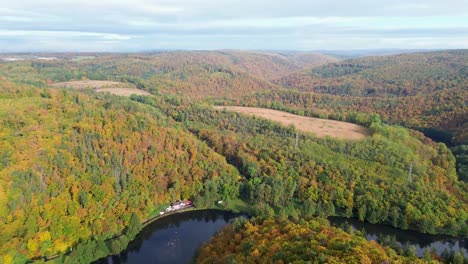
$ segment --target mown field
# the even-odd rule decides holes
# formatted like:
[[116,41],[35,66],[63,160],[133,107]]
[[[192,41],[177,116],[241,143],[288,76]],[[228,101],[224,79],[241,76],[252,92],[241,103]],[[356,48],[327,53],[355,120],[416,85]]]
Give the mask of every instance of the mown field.
[[73,81],[56,83],[51,86],[58,87],[63,87],[77,89],[93,89],[97,92],[105,92],[117,95],[124,96],[129,96],[133,94],[138,95],[152,95],[148,92],[140,89],[135,88],[133,85],[125,83],[112,81],[87,80],[81,81]]
[[292,114],[286,112],[263,108],[251,107],[229,106],[215,106],[215,109],[222,110],[232,111],[244,114],[256,116],[277,122],[287,126],[293,125],[299,131],[312,133],[319,137],[331,137],[343,139],[358,140],[368,136],[372,133],[368,128],[354,124],[346,122],[301,116]]

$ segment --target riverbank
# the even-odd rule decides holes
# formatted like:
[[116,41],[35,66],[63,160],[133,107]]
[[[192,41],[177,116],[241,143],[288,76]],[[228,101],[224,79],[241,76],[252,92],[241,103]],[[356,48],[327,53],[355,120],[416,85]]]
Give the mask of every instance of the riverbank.
[[[185,208],[175,211],[167,212],[162,215],[158,214],[143,221],[142,221],[141,225],[141,229],[142,229],[156,221],[171,215],[183,213],[193,211],[197,211],[206,210],[210,208],[197,208],[193,206],[190,207]],[[65,257],[73,253],[73,249],[63,254],[60,254],[48,257],[46,256],[36,259],[37,260],[41,259],[45,262],[50,262],[57,259],[61,257]],[[116,240],[125,235],[127,234],[123,232],[121,233],[116,235],[110,238],[104,240],[105,243],[109,243],[109,244],[114,240]],[[113,254],[111,255],[107,255],[110,256],[115,255]],[[97,258],[98,259],[101,257]]]
[[[256,211],[253,206],[240,199],[229,201],[225,201],[208,208],[204,208],[190,207],[175,211],[165,213],[161,215],[156,211],[151,214],[155,216],[146,219],[141,222],[141,227],[135,237],[130,237],[124,232],[111,238],[102,241],[108,248],[108,254],[104,256],[95,256],[94,260],[119,255],[126,250],[128,246],[136,237],[140,236],[143,229],[154,223],[164,219],[178,214],[182,215],[186,213],[198,211],[208,211],[212,210],[217,211],[223,211],[252,216],[256,215]],[[426,240],[438,241],[439,240],[444,239],[443,246],[449,248],[444,242],[450,238],[431,235],[407,230],[398,229],[385,224],[375,225],[365,222],[358,221],[356,218],[351,217],[351,218],[340,216],[333,216],[327,219],[333,222],[332,218],[340,218],[342,222],[353,222],[356,228],[360,225],[355,223],[357,222],[361,223],[360,226],[371,226],[374,230],[376,226],[380,229],[387,229],[391,231],[382,232],[385,234],[400,233],[399,237],[405,238],[404,233],[411,233],[410,236],[424,239],[409,239],[410,242]],[[74,251],[70,251],[65,254],[43,259],[46,263],[61,257],[65,259],[69,255]],[[462,238],[453,238],[454,241],[459,241],[457,246],[466,248],[466,244]],[[373,236],[371,237],[365,237],[369,240],[377,240],[379,237]],[[422,242],[420,247],[417,243],[417,250],[423,250],[424,247]],[[96,250],[91,248],[86,248],[85,252],[93,252]],[[83,242],[84,244],[92,242],[93,240],[89,242]],[[119,249],[115,248],[117,243]],[[278,211],[274,213],[278,216]],[[78,248],[78,244],[74,249]]]
[[159,214],[146,220],[142,221],[142,228],[143,228],[152,223],[158,220],[168,216],[176,214],[181,213],[192,211],[208,210],[206,209],[208,208],[197,208],[193,206],[191,207],[190,207],[182,209],[175,211],[165,213],[161,215],[159,215]]
[[[159,211],[153,212],[154,216],[144,220],[142,223],[141,230],[156,222],[178,214],[182,214],[191,212],[204,211],[214,211],[227,212],[235,214],[241,214],[251,216],[256,214],[253,207],[244,201],[240,199],[230,201],[226,201],[217,204],[211,207],[203,208],[198,208],[194,206],[175,211],[165,213],[160,216]],[[116,240],[122,236],[126,234],[124,233],[121,234],[105,241],[108,242],[111,240]],[[121,254],[121,252],[115,254],[111,254],[106,257],[116,256]],[[130,243],[134,241],[129,241]],[[121,250],[124,251],[125,249]]]
[[[175,259],[180,257],[185,258],[193,253],[186,248],[196,248],[200,243],[209,241],[208,230],[220,228],[219,221],[229,222],[228,219],[234,219],[242,214],[234,214],[227,210],[209,209],[198,209],[168,216],[161,218],[144,228],[134,240],[130,242],[127,248],[120,253],[116,255],[102,259],[95,264],[127,263],[128,264],[154,262],[155,258],[160,263],[190,263],[190,261],[176,261]],[[395,241],[401,245],[400,250],[396,252],[403,255],[407,251],[415,251],[420,258],[427,249],[433,247],[435,252],[440,254],[444,249],[451,250],[458,252],[461,247],[465,249],[467,244],[462,240],[452,241],[443,237],[434,236],[400,230],[383,225],[374,225],[364,222],[352,222],[345,218],[334,218],[332,217],[328,219],[332,226],[340,227],[346,222],[355,230],[351,232],[349,227],[344,230],[354,235],[363,236],[369,240],[379,240],[383,238],[395,236]],[[298,221],[292,220],[293,224]],[[383,244],[387,245],[385,239]],[[362,232],[363,228],[367,231]]]
[[182,263],[191,263],[198,249],[220,230],[235,219],[244,216],[243,214],[236,214],[229,211],[213,209],[205,210],[193,210],[161,218],[142,229],[138,236],[128,244],[127,248],[118,254],[100,259],[99,261],[94,262],[94,264],[111,264],[120,263],[124,264],[153,263],[163,264]]

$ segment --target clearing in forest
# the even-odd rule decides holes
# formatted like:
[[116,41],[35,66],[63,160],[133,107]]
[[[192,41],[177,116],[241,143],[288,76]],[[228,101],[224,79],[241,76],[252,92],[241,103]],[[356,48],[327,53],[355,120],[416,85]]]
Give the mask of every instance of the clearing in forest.
[[124,96],[129,96],[133,94],[138,95],[152,95],[148,92],[131,86],[131,84],[119,82],[111,81],[86,80],[85,80],[81,81],[76,81],[64,82],[52,84],[52,86],[57,87],[63,87],[77,89],[93,89],[97,92],[106,92],[117,95]]
[[362,126],[347,122],[324,119],[300,116],[281,111],[269,109],[252,107],[228,106],[215,106],[215,109],[220,110],[226,109],[228,111],[232,111],[249,115],[251,115],[275,121],[287,126],[290,125],[294,125],[296,129],[300,131],[313,133],[318,137],[326,137],[326,136],[343,139],[358,140],[371,135],[371,131],[367,128]]

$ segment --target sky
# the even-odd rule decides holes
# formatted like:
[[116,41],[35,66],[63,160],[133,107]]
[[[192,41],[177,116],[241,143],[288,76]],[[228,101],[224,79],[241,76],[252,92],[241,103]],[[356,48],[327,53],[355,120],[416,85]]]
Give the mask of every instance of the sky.
[[368,49],[447,49],[468,48],[468,0],[362,0],[281,0],[138,0],[0,0],[0,52],[74,51],[89,52],[127,52],[188,49],[194,50],[233,49],[254,50],[345,50]]

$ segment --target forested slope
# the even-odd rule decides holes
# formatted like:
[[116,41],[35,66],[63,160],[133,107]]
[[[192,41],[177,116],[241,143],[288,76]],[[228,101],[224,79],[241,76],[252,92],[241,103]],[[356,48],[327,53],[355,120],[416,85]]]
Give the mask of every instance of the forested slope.
[[[162,52],[145,54],[97,54],[96,59],[77,61],[63,55],[63,60],[46,62],[42,61],[29,61],[0,64],[0,74],[14,81],[44,86],[48,83],[82,79],[109,80],[129,82],[140,88],[151,92],[205,100],[209,98],[220,99],[230,99],[235,104],[247,104],[253,106],[283,105],[294,110],[334,117],[339,116],[351,111],[378,113],[387,122],[421,130],[432,138],[450,144],[467,144],[467,132],[468,81],[467,76],[468,54],[467,50],[454,50],[385,56],[367,57],[336,62],[334,58],[312,53],[288,52],[197,51]],[[281,89],[282,85],[289,89]]]
[[[136,233],[134,226],[155,213],[162,205],[180,198],[193,198],[199,208],[211,207],[219,198],[227,203],[240,198],[253,207],[255,215],[300,217],[340,215],[422,232],[468,236],[468,186],[461,180],[467,164],[459,163],[457,178],[454,156],[444,143],[437,143],[418,132],[394,124],[417,129],[436,140],[452,144],[466,144],[468,102],[466,51],[452,51],[365,58],[337,62],[332,58],[308,54],[281,52],[200,51],[196,52],[166,52],[143,54],[95,54],[96,58],[77,60],[70,54],[57,61],[25,61],[0,64],[0,91],[0,232],[0,254],[19,262],[75,249],[64,261],[69,263],[88,262],[95,257],[118,252]],[[211,109],[211,103],[258,106],[288,111],[298,114],[353,122],[370,128],[372,136],[359,141],[318,138],[262,119]],[[106,95],[51,88],[52,83],[83,79],[120,81],[150,92],[155,96],[133,96],[129,99]],[[467,148],[461,146],[453,149],[460,161],[466,160]],[[112,242],[103,241],[123,232],[127,234]],[[329,60],[333,63],[319,66]]]
[[221,104],[227,104],[264,107],[282,110],[308,116],[327,118],[342,120],[355,113],[375,113],[381,116],[382,120],[387,123],[400,125],[419,130],[434,139],[451,145],[468,144],[468,100],[468,89],[448,90],[437,91],[432,93],[398,98],[344,96],[284,90],[264,91],[249,95],[241,99],[217,101]]
[[273,81],[287,89],[258,91],[231,100],[219,100],[218,103],[225,104],[266,107],[305,115],[342,120],[354,112],[364,113],[369,112],[379,114],[384,122],[403,126],[421,131],[427,136],[439,142],[443,142],[451,147],[456,147],[458,172],[460,179],[468,180],[468,172],[464,169],[467,165],[464,158],[467,154],[465,150],[468,143],[468,70],[468,50],[451,50],[386,56],[368,57],[347,60],[302,70]]
[[288,106],[307,111],[329,111],[341,116],[343,112],[353,111],[378,113],[387,122],[398,124],[421,130],[434,139],[451,144],[467,144],[468,82],[468,50],[454,50],[375,57],[366,57],[333,63],[301,71],[282,78],[277,83],[289,88],[278,95],[276,91],[261,93],[248,101],[265,102],[273,100]]
[[280,79],[278,83],[290,88],[319,93],[354,96],[382,96],[387,97],[410,96],[447,89],[459,89],[468,87],[467,72],[468,51],[463,50],[427,52],[376,57],[367,57],[342,61],[308,69],[295,73]]
[[307,262],[314,263],[422,263],[440,263],[436,260],[432,260],[432,256],[428,255],[425,260],[417,258],[415,255],[401,256],[389,247],[384,247],[373,241],[367,241],[363,236],[347,233],[340,229],[331,227],[325,219],[318,219],[293,221],[274,219],[256,219],[252,221],[237,221],[233,225],[227,226],[202,247],[196,259],[196,263],[303,263]]
[[225,162],[225,158],[214,152],[190,134],[183,131],[153,108],[147,107],[125,99],[94,94],[89,95],[65,90],[41,89],[18,86],[3,80],[0,84],[0,220],[0,255],[18,262],[41,256],[50,256],[67,251],[79,242],[93,240],[102,241],[126,230],[132,217],[143,220],[149,217],[155,210],[172,201],[192,197],[213,191],[220,196],[226,188],[232,191],[224,195],[236,195],[239,175],[236,169]]
[[273,53],[230,51],[180,51],[178,52],[160,52],[144,54],[97,54],[96,59],[79,61],[70,59],[74,56],[57,54],[60,60],[54,61],[31,61],[0,64],[0,74],[12,80],[42,86],[52,82],[61,82],[86,78],[94,80],[114,80],[134,83],[137,87],[154,93],[158,92],[188,96],[197,98],[216,97],[234,98],[254,91],[275,89],[279,87],[267,80],[277,78],[309,66],[314,66],[336,61],[333,57],[314,53],[291,53],[285,54]]
[[[376,115],[354,115],[355,121],[370,127],[373,133],[371,137],[358,141],[348,141],[329,138],[321,139],[309,134],[300,134],[297,147],[295,143],[296,131],[266,120],[234,113],[218,111],[199,105],[189,106],[182,104],[177,107],[170,107],[163,111],[184,123],[195,134],[239,169],[244,178],[241,187],[241,196],[255,206],[258,214],[263,215],[334,215],[354,216],[372,223],[386,223],[404,229],[410,228],[429,233],[445,233],[467,235],[467,185],[457,179],[454,156],[444,144],[433,142],[418,132],[383,124]],[[152,98],[135,97],[133,98],[154,106],[162,105]]]

